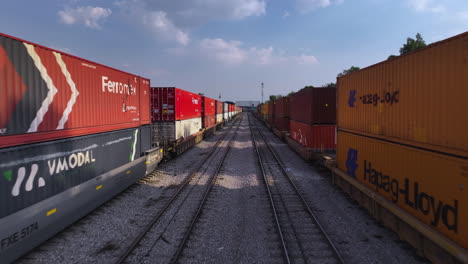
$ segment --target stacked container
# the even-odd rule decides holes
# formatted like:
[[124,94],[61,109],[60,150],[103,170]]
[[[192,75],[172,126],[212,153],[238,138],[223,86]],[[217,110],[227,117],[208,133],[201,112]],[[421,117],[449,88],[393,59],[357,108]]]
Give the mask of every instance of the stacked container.
[[222,122],[223,120],[223,102],[221,101],[216,100],[216,122],[217,124]]
[[274,108],[275,115],[274,116],[274,122],[273,120],[274,127],[280,131],[289,131],[289,117],[290,113],[289,104],[289,98],[287,97],[283,97],[275,101]]
[[290,96],[290,137],[302,145],[317,152],[333,152],[336,147],[336,88],[305,88]]
[[216,122],[216,100],[203,96],[202,99],[202,120],[203,128],[209,128],[214,126]]
[[276,101],[269,101],[268,104],[268,108],[269,110],[267,118],[267,122],[270,126],[274,126],[275,114],[275,107]]
[[371,188],[376,192],[453,241],[468,250],[468,140],[468,115],[466,104],[468,97],[468,32],[458,36],[439,42],[405,55],[369,67],[338,79],[338,151],[337,156],[338,168]]
[[182,140],[195,134],[202,129],[202,96],[197,94],[173,87],[151,87],[151,97],[153,142],[159,142],[159,145],[166,146],[178,140]]
[[269,109],[269,104],[267,103],[263,103],[261,106],[261,119],[266,121],[267,119],[268,121]]

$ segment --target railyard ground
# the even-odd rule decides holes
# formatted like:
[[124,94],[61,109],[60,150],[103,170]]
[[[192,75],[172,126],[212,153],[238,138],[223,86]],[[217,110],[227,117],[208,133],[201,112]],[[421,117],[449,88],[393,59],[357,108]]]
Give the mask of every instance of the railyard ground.
[[[266,263],[281,262],[281,252],[275,227],[273,223],[271,209],[266,201],[265,186],[261,181],[247,116],[241,115],[242,121],[235,141],[212,191],[185,249],[180,261],[187,263]],[[18,263],[114,263],[121,252],[131,241],[143,223],[161,207],[158,203],[165,194],[176,188],[209,150],[227,129],[225,128],[206,139],[179,157],[163,165],[146,181],[135,184],[130,189],[102,206],[21,259]],[[328,171],[303,160],[265,127],[264,132],[324,228],[344,259],[346,263],[425,263],[410,246],[400,240],[395,234],[378,223],[361,208],[331,183]],[[162,236],[169,247],[176,247],[179,238],[168,233]],[[152,259],[150,255],[138,261],[145,263],[163,263],[167,260]]]

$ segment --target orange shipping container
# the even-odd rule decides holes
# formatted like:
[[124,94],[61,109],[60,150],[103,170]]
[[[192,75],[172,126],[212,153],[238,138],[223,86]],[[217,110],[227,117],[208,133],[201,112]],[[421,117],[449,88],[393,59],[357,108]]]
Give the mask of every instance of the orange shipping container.
[[339,131],[338,136],[337,161],[339,169],[363,183],[380,195],[391,201],[401,208],[468,250],[468,188],[468,164],[468,160],[453,157],[385,141]]
[[466,103],[468,96],[468,32],[452,38],[432,44],[427,47],[408,54],[391,59],[347,75],[338,79],[338,129],[361,133],[367,133],[391,140],[414,144],[420,144],[427,148],[468,157],[468,113]]

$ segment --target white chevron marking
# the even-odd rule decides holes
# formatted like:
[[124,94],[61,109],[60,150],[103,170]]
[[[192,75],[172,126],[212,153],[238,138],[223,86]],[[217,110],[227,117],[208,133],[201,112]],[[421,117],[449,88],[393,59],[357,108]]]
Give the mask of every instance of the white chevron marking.
[[[29,55],[33,60],[36,67],[40,73],[42,78],[45,82],[49,91],[46,98],[42,103],[41,107],[36,114],[36,116],[30,125],[30,127],[27,132],[29,133],[36,132],[39,126],[42,122],[44,117],[47,112],[50,105],[53,101],[53,99],[57,91],[56,87],[54,85],[52,80],[48,74],[47,70],[42,63],[41,59],[36,52],[34,46],[26,43],[23,43],[27,50]],[[34,88],[29,87],[32,89]]]
[[73,106],[76,102],[76,100],[79,94],[79,92],[76,88],[74,81],[73,81],[69,72],[67,69],[66,65],[62,59],[61,54],[57,53],[58,52],[53,52],[56,58],[57,62],[60,67],[63,74],[66,78],[67,82],[69,85],[72,92],[72,94],[70,100],[68,101],[66,109],[65,109],[61,118],[58,125],[57,129],[63,129],[65,124],[68,120],[69,115],[72,111]]

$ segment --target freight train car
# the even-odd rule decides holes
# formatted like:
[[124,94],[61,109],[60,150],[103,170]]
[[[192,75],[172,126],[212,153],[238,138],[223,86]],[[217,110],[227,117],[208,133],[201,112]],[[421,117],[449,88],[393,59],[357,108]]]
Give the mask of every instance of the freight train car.
[[[150,167],[159,161],[161,152],[151,150],[151,133],[149,109],[149,80],[102,65],[19,39],[0,34],[0,198],[0,241],[0,258],[2,262],[10,262],[80,218],[130,185],[147,173],[147,161]],[[114,153],[111,159],[108,153]]]
[[197,141],[202,139],[201,131],[203,127],[202,112],[202,97],[203,96],[174,87],[151,87],[152,126],[152,145],[161,147],[167,152],[175,152],[179,154],[193,144],[188,142],[193,141],[194,137]]

